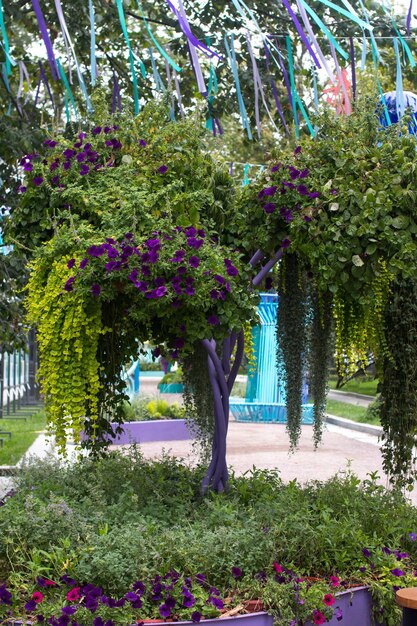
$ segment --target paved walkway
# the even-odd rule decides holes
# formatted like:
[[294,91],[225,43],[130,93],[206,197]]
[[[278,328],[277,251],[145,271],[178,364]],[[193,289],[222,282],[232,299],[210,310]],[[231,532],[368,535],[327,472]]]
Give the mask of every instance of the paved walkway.
[[328,399],[335,400],[350,404],[367,408],[375,399],[374,397],[355,393],[351,392],[346,392],[342,390],[330,390],[328,393]]

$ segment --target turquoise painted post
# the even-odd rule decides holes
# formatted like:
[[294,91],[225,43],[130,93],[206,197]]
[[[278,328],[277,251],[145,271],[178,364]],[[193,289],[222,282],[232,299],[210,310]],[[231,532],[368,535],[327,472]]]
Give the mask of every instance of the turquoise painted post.
[[[286,421],[286,401],[284,384],[281,375],[282,369],[277,361],[277,344],[276,329],[278,305],[278,294],[262,293],[258,310],[260,321],[260,325],[254,328],[252,334],[257,369],[253,372],[249,372],[248,377],[245,400],[235,398],[230,401],[230,410],[237,421],[276,422],[282,423]],[[312,424],[312,405],[307,405],[308,388],[306,383],[303,392],[303,422]]]

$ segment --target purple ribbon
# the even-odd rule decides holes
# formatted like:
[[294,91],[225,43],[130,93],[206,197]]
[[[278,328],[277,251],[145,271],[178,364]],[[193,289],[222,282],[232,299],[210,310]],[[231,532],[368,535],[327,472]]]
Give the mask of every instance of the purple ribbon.
[[291,17],[292,20],[301,38],[309,52],[316,66],[320,69],[321,67],[319,60],[313,50],[306,36],[296,15],[292,10],[290,5],[287,0],[282,0],[283,3]]
[[289,129],[287,124],[285,118],[280,102],[277,90],[275,81],[272,76],[270,72],[270,68],[269,61],[270,52],[268,46],[264,44],[266,65],[268,74],[270,75],[270,81],[275,102],[276,106],[282,122],[284,126],[286,134],[289,135]]
[[179,0],[179,9],[169,0],[165,0],[177,18],[181,29],[186,36],[188,40],[191,45],[205,53],[209,57],[211,58],[215,56],[221,60],[223,59],[215,52],[206,46],[205,44],[198,40],[192,32],[186,16],[184,8],[182,4],[181,0]]
[[44,69],[41,61],[38,62],[38,63],[40,70],[40,77],[44,84],[48,93],[54,112],[55,112],[55,106],[52,94],[48,80]]
[[353,100],[356,101],[356,77],[355,56],[353,37],[349,37],[350,45],[350,60],[351,64],[352,86],[352,90]]
[[59,74],[53,49],[51,41],[46,27],[46,23],[41,9],[38,0],[32,0],[32,3],[34,10],[38,23],[41,35],[45,45],[49,62],[51,68],[52,76],[54,80],[59,80]]
[[288,73],[280,55],[278,58],[281,69],[283,73],[284,79],[285,84],[289,100],[290,105],[293,110],[294,106],[292,99],[292,95],[289,78]]
[[263,105],[272,124],[274,128],[278,131],[272,116],[268,108],[265,97],[263,89],[262,82],[252,48],[249,33],[246,33],[246,39],[249,52],[251,59],[253,70],[255,90],[255,116],[258,134],[259,139],[260,137],[260,125],[259,106],[259,102],[258,93],[260,93]]
[[116,72],[114,70],[113,73],[113,84],[112,107],[112,114],[114,114],[116,110],[116,105],[118,110],[120,113],[122,110],[121,101],[121,97],[119,84],[117,78]]
[[406,21],[406,25],[407,33],[408,37],[410,35],[411,21],[412,14],[413,0],[410,0],[410,3]]

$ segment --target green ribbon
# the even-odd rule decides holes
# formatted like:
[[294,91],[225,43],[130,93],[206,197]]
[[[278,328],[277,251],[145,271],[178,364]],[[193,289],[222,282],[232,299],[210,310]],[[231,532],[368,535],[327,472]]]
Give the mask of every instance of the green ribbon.
[[315,138],[315,132],[313,127],[311,124],[304,106],[297,92],[295,84],[295,80],[292,49],[291,40],[289,36],[286,36],[286,41],[288,56],[289,69],[291,90],[293,106],[293,110],[295,125],[295,131],[297,140],[299,137],[299,124],[297,116],[297,104],[306,123],[310,133]]
[[142,9],[140,2],[137,0],[137,6],[145,25],[147,31],[151,39],[160,53],[167,61],[178,73],[181,69],[166,52],[158,42],[155,38],[149,26],[145,16]]
[[[64,86],[71,102],[72,106],[73,107],[76,120],[78,121],[78,113],[75,101],[68,82],[67,78],[60,62],[58,58],[56,61],[60,76],[64,84]],[[69,110],[68,112],[68,118],[69,116]]]

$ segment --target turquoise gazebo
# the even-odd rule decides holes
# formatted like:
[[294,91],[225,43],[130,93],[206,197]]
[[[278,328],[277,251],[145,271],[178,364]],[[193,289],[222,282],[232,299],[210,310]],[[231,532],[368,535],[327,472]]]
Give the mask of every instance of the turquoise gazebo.
[[[258,311],[261,324],[253,329],[253,338],[255,350],[256,367],[255,371],[249,371],[245,399],[234,397],[230,397],[230,411],[237,422],[247,422],[286,423],[286,414],[285,391],[280,372],[281,368],[277,360],[277,349],[276,326],[278,303],[278,295],[273,293],[262,293]],[[303,424],[313,424],[313,405],[307,403],[308,393],[308,386],[305,382],[303,393]]]

